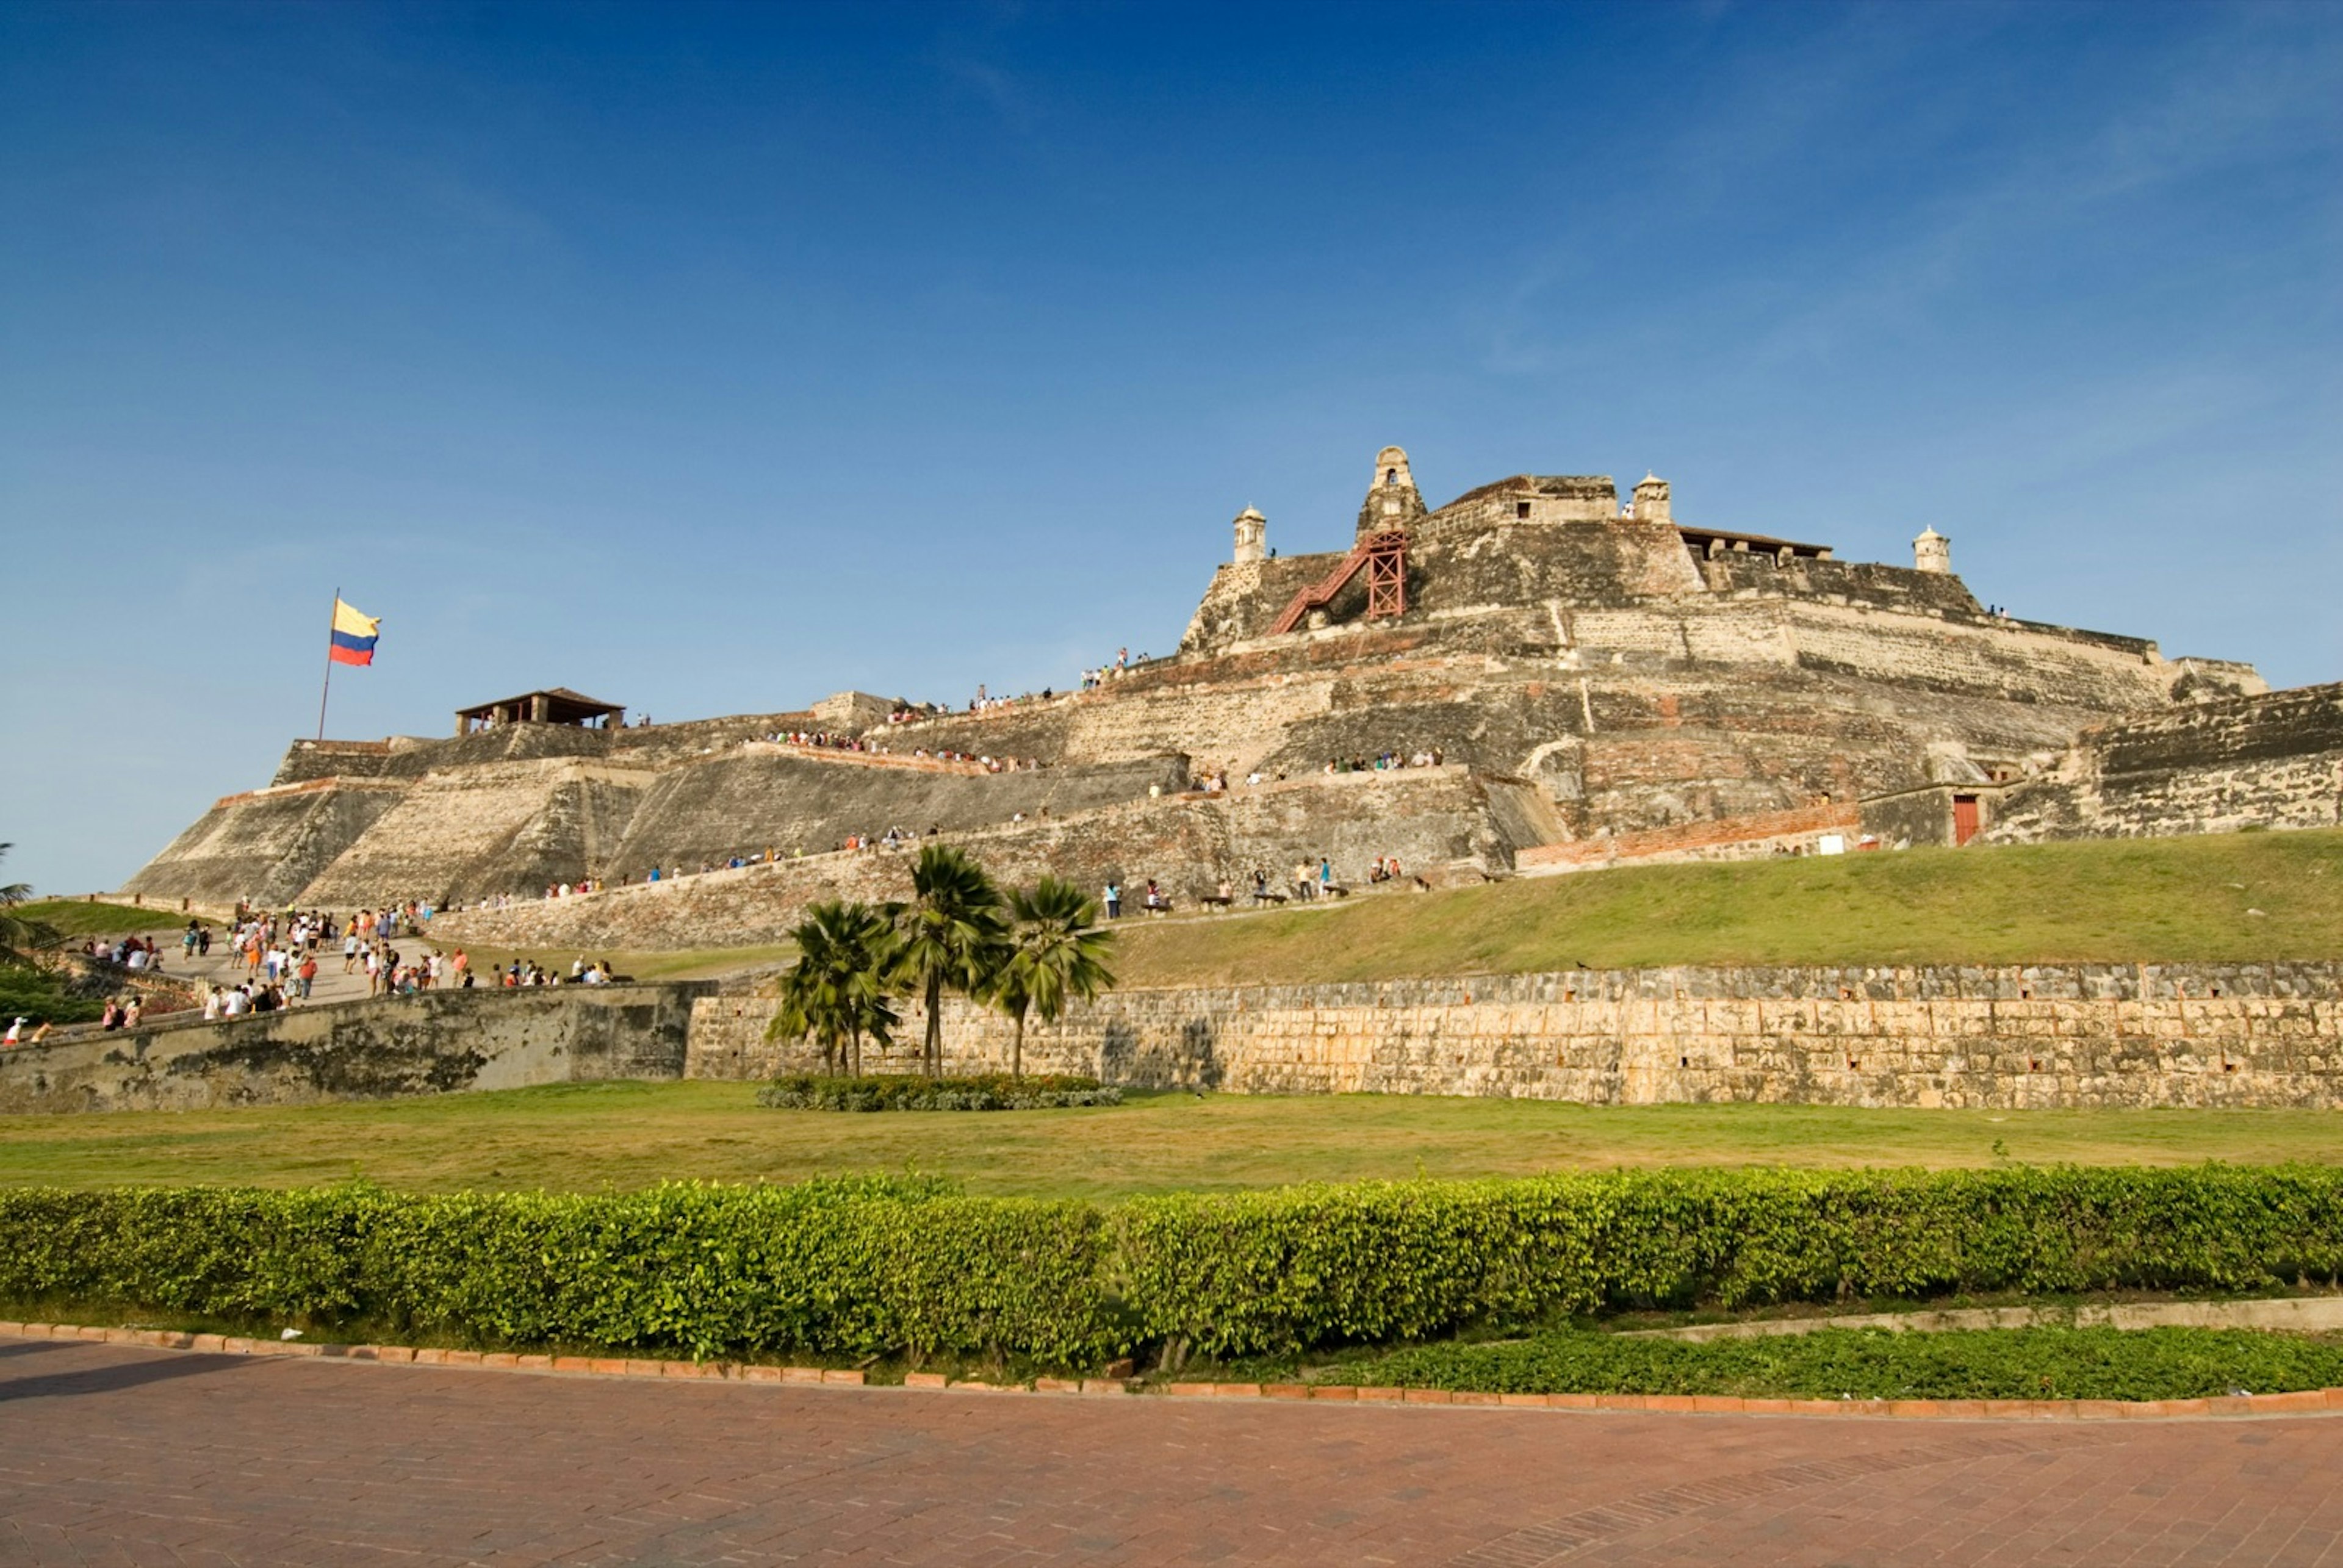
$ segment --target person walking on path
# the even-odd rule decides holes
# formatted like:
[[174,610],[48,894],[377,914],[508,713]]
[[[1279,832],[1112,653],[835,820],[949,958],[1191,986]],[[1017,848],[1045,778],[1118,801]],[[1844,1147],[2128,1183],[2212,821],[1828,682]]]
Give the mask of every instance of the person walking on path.
[[1110,879],[1103,890],[1103,900],[1106,916],[1109,920],[1119,920],[1121,896],[1119,881]]

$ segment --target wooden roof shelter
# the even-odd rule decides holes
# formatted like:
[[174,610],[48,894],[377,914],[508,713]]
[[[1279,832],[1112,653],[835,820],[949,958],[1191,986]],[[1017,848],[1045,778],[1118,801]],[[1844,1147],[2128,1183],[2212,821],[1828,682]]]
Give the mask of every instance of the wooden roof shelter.
[[618,728],[623,726],[624,707],[598,700],[565,688],[543,689],[457,711],[457,735],[461,736],[512,723],[551,723],[589,728]]

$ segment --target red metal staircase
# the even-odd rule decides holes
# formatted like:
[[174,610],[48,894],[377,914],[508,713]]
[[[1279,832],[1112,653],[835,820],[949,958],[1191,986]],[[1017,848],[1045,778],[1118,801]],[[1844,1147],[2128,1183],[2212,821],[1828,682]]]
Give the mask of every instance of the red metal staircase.
[[1403,531],[1389,530],[1365,538],[1326,578],[1298,591],[1273,626],[1270,635],[1282,635],[1296,629],[1312,611],[1324,608],[1363,568],[1368,574],[1367,619],[1400,617],[1405,611],[1405,550],[1407,537]]

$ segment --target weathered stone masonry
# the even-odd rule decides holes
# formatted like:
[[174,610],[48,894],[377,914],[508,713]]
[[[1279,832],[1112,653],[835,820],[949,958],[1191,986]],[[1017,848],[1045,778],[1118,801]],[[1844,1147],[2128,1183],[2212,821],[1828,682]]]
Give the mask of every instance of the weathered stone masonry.
[[[1676,970],[1601,971],[1357,984],[1122,991],[1026,1036],[1028,1069],[1090,1072],[1121,1084],[1254,1093],[1391,1092],[1534,1098],[1604,1104],[1750,1101],[1883,1107],[2336,1107],[2343,1102],[2343,964],[2254,966]],[[328,1006],[218,1025],[180,1024],[31,1047],[0,1057],[0,1113],[296,1104],[606,1079],[752,1079],[815,1064],[811,1051],[763,1040],[774,1005],[769,984],[690,984],[463,992]],[[1006,1067],[1012,1031],[1000,1015],[949,1003],[947,1053],[953,1070]],[[866,1066],[909,1071],[925,1020],[911,1007],[893,1056],[867,1049]]]
[[683,1074],[692,1001],[715,989],[710,981],[616,987],[568,987],[516,991],[459,990],[313,1007],[212,1024],[169,1015],[143,1029],[28,1046],[0,1056],[0,1113],[136,1110],[197,1110],[383,1099],[455,1091],[508,1089],[569,1081],[679,1078]]
[[[1255,1093],[1390,1092],[1508,1096],[1612,1104],[1751,1101],[1880,1107],[2321,1107],[2343,1104],[2343,965],[2271,964],[2248,966],[2076,966],[2026,968],[1669,969],[1311,986],[1122,991],[1051,1027],[1029,1024],[1024,1054],[1028,1070],[1090,1072],[1119,1083]],[[811,1064],[804,1052],[763,1042],[769,997],[721,993],[695,1002],[688,1071],[692,1077],[742,1078]],[[968,1070],[1006,1066],[1012,1030],[1004,1018],[950,1003],[945,1027],[950,1061]],[[914,1008],[901,1038],[916,1043],[924,1023]]]
[[[813,856],[889,830],[985,831],[1086,814],[1084,879],[1109,865],[1190,899],[1245,877],[1278,840],[1161,833],[1162,816],[1138,808],[1206,775],[1302,784],[1363,759],[1436,754],[1482,786],[1454,792],[1447,825],[1408,824],[1409,850],[1381,823],[1299,846],[1353,881],[1383,853],[1453,876],[1511,874],[1520,850],[1550,850],[1549,869],[1631,859],[1629,840],[1706,853],[1818,848],[1813,832],[1779,844],[1786,815],[1893,799],[1891,841],[1967,836],[1995,790],[2052,767],[2091,726],[2130,720],[2189,728],[2188,708],[2267,689],[2248,666],[2165,657],[2154,642],[1988,613],[1951,570],[1949,540],[1924,532],[1910,567],[1837,560],[1831,548],[1675,518],[1667,483],[1647,476],[1626,508],[1608,477],[1514,475],[1428,509],[1403,450],[1384,448],[1359,518],[1362,538],[1404,533],[1403,603],[1375,607],[1348,551],[1269,555],[1267,519],[1246,512],[1173,657],[1116,672],[1095,689],[890,724],[889,702],[848,693],[803,711],[612,729],[515,721],[451,738],[296,743],[272,790],[226,799],[167,848],[124,890],[153,898],[351,907],[413,898],[450,905],[763,854]],[[2194,799],[2107,801],[2147,832],[2256,821],[2257,799],[2316,793],[2317,778],[2262,747]],[[872,745],[1047,762],[1041,770],[930,777],[763,746],[758,737],[799,728],[862,735]],[[2303,750],[2288,725],[2309,710],[2273,707],[2272,743]],[[1347,800],[1289,815],[1348,823]],[[2069,831],[2048,802],[2043,831]]]

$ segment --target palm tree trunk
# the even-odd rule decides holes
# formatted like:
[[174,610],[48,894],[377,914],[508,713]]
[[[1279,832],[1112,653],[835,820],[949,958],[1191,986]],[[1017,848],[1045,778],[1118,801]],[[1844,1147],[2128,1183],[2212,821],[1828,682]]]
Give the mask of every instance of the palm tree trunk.
[[943,978],[940,972],[931,972],[928,977],[926,990],[926,1009],[925,1062],[928,1077],[940,1078],[941,1074],[940,1002]]
[[847,1057],[848,1062],[847,1070],[850,1076],[860,1077],[860,1029],[850,1030]]
[[1021,1079],[1021,1060],[1022,1045],[1025,1030],[1025,1013],[1021,1010],[1016,1013],[1012,1055],[1012,1079]]

